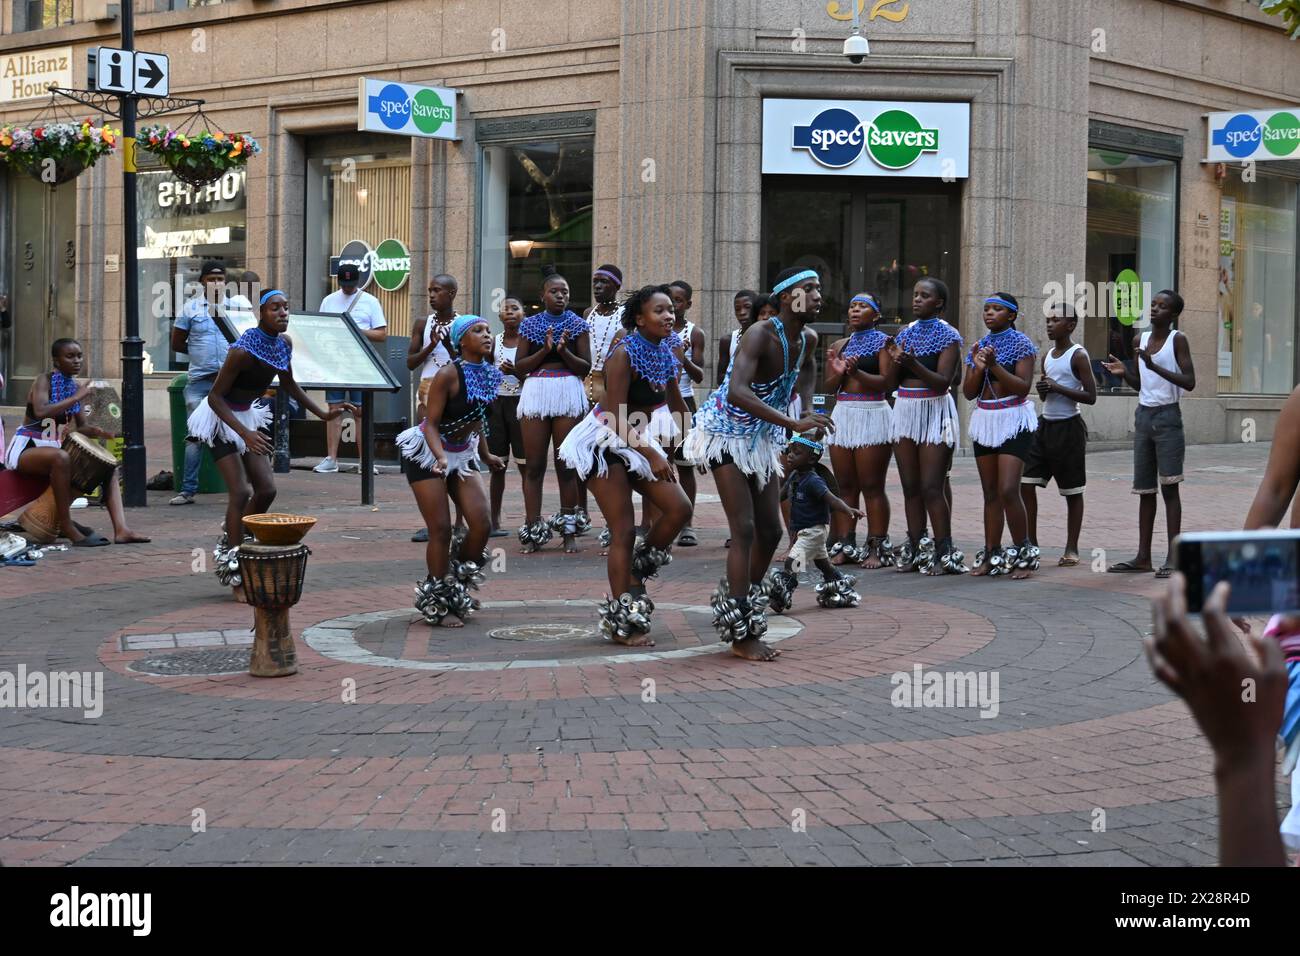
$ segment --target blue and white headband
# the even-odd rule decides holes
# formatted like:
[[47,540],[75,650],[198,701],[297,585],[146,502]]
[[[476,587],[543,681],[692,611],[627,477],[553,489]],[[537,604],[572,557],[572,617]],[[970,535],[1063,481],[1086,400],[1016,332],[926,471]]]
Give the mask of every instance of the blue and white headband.
[[985,299],[985,304],[993,304],[1002,306],[1014,313],[1019,313],[1018,305],[995,295]]
[[879,315],[880,309],[878,302],[874,297],[867,293],[858,293],[851,298],[850,303],[857,302],[863,302],[867,304]]
[[778,295],[793,286],[810,279],[815,280],[819,280],[818,273],[810,269],[798,273],[776,284],[773,289],[773,296]]
[[818,455],[822,454],[824,450],[823,445],[802,435],[798,435],[792,439],[791,444],[801,444],[809,448]]
[[475,315],[460,315],[451,324],[448,335],[449,343],[453,351],[459,353],[460,349],[460,340],[464,332],[474,324],[486,321],[480,317]]
[[265,305],[270,298],[277,295],[283,296],[287,299],[285,293],[280,290],[272,289],[263,293],[259,302],[259,307]]

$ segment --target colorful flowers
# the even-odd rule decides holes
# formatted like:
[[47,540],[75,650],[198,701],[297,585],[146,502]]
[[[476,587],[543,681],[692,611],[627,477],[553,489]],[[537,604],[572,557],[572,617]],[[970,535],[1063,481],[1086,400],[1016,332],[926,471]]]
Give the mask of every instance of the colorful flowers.
[[[0,161],[47,181],[64,181],[76,172],[94,165],[101,157],[115,149],[121,132],[107,126],[96,126],[88,119],[78,123],[56,122],[30,128],[8,124],[0,125]],[[51,159],[59,170],[57,180],[50,180],[48,174]]]
[[138,146],[157,155],[184,181],[214,180],[229,170],[246,165],[249,157],[261,152],[261,148],[255,139],[244,134],[204,130],[198,133],[187,134],[159,125],[142,128],[138,135]]

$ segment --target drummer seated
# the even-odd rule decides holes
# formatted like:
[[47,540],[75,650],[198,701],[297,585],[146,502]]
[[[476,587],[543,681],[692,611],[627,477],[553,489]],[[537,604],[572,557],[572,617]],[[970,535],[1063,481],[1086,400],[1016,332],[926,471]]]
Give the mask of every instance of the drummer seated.
[[[88,385],[79,385],[74,377],[82,371],[84,360],[82,347],[75,339],[55,340],[51,350],[54,368],[36,379],[28,395],[25,421],[9,442],[4,459],[5,466],[30,477],[46,479],[53,491],[60,534],[71,541],[74,547],[98,547],[111,543],[104,536],[71,520],[70,506],[77,494],[71,484],[71,459],[58,440],[68,431],[76,431],[89,437],[109,439],[115,437],[101,429],[85,425],[80,405],[94,390]],[[149,542],[149,538],[135,533],[128,527],[115,469],[104,482],[104,498],[114,530],[114,541],[119,544]],[[95,489],[79,489],[88,493]]]

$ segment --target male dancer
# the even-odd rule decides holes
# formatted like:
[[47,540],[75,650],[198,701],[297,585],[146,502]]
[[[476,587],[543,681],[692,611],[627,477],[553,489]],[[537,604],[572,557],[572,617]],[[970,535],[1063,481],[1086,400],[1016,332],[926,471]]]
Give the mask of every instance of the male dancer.
[[[437,372],[452,360],[445,341],[453,321],[458,314],[453,307],[459,286],[457,280],[449,274],[439,274],[430,279],[427,289],[430,313],[423,322],[413,323],[411,338],[408,348],[407,365],[410,370],[420,369],[420,379],[417,391],[417,419],[424,419],[426,399]],[[413,534],[411,541],[428,543],[428,527],[420,529]],[[463,527],[463,523],[457,520],[457,528]]]
[[[773,292],[780,305],[779,315],[754,323],[741,337],[739,347],[722,385],[704,400],[682,450],[686,460],[711,465],[731,534],[726,576],[713,596],[714,625],[723,641],[732,643],[732,653],[747,660],[770,661],[780,653],[760,640],[768,628],[764,611],[769,605],[778,613],[788,607],[793,586],[784,570],[766,574],[781,537],[782,526],[779,500],[782,452],[787,431],[817,433],[834,430],[828,416],[810,411],[815,378],[816,333],[805,327],[815,320],[823,302],[817,272],[790,268],[779,274]],[[803,399],[804,417],[796,421],[785,414],[792,394],[797,391]]]

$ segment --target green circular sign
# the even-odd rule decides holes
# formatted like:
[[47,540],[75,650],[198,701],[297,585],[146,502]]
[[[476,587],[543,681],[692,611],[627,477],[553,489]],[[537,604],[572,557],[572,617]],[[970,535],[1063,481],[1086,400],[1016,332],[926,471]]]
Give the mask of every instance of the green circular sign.
[[451,107],[444,104],[436,92],[428,88],[419,90],[412,102],[412,119],[418,129],[427,136],[433,134],[445,123],[451,122],[453,118]]
[[393,292],[403,287],[408,280],[411,268],[411,260],[409,251],[400,240],[386,239],[372,252],[373,277],[377,285],[385,291]]
[[1277,112],[1264,125],[1262,137],[1265,149],[1276,156],[1288,156],[1300,148],[1300,118],[1290,112]]
[[894,109],[881,113],[867,129],[866,149],[873,160],[883,168],[894,170],[906,168],[916,162],[924,152],[937,152],[939,148],[939,129],[925,129],[913,115],[903,110]]
[[1124,269],[1114,279],[1112,294],[1112,311],[1121,325],[1132,326],[1141,316],[1144,307],[1141,282],[1138,273],[1131,269]]

